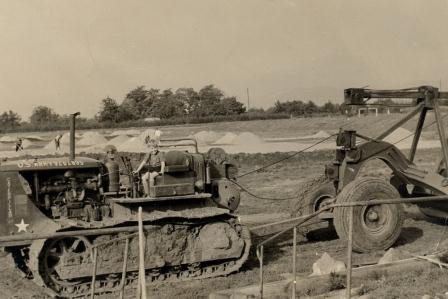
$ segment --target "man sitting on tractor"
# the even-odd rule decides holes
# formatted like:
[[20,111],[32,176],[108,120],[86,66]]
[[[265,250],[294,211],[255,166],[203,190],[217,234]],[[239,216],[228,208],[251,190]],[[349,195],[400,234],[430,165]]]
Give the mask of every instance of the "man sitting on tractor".
[[149,148],[149,152],[145,156],[138,168],[133,173],[139,173],[146,164],[149,171],[142,176],[142,184],[144,189],[145,197],[149,197],[150,191],[150,187],[154,186],[155,178],[159,175],[163,175],[165,168],[165,160],[164,153],[159,151],[159,147],[158,140],[150,139],[147,143]]

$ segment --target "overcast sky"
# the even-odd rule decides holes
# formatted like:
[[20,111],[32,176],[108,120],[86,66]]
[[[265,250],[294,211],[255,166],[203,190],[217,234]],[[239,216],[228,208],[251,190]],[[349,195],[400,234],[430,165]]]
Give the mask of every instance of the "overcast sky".
[[439,79],[448,90],[448,1],[357,1],[338,1],[246,0],[124,1],[100,0],[44,1],[0,0],[0,112],[11,109],[26,119],[36,105],[49,106],[62,115],[80,110],[83,116],[91,117],[100,109],[100,100],[109,95],[120,103],[127,92],[139,85],[163,89],[168,88],[191,87],[198,89],[208,84],[213,84],[246,104],[246,87],[250,90],[251,106],[269,107],[277,100],[307,99],[321,103],[328,100],[341,101],[342,91],[345,87],[400,88],[423,84],[439,84]]

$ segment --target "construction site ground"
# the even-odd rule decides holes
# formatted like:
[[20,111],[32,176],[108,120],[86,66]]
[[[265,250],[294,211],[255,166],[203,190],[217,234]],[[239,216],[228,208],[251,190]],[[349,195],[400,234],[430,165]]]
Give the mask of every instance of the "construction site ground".
[[[309,150],[283,162],[241,178],[239,182],[258,196],[275,198],[279,200],[269,200],[257,199],[243,192],[240,206],[237,212],[248,225],[252,225],[279,220],[288,217],[291,202],[280,198],[295,197],[302,188],[302,183],[308,179],[323,173],[325,164],[334,158],[334,150]],[[355,129],[366,136],[375,136],[401,118],[403,114],[371,116],[359,118],[331,117],[222,123],[184,126],[174,126],[162,128],[164,135],[171,137],[187,136],[205,130],[212,130],[216,132],[251,132],[263,138],[288,138],[297,136],[312,135],[323,130],[333,135],[341,125],[346,129]],[[372,275],[372,279],[362,282],[366,292],[374,298],[420,298],[424,294],[445,293],[448,289],[448,276],[444,270],[432,267],[428,263],[428,269],[423,272],[419,270],[415,273],[407,271],[401,275],[386,277]],[[258,283],[259,275],[259,264],[253,249],[250,256],[239,272],[225,277],[177,283],[147,284],[149,298],[206,298],[211,292],[231,288],[241,287]],[[395,246],[413,254],[428,254],[448,237],[444,224],[429,222],[418,211],[415,207],[407,207],[408,217],[401,235]],[[297,271],[301,275],[309,275],[312,271],[312,265],[325,251],[337,259],[345,261],[347,243],[339,241],[334,234],[322,233],[320,241],[308,240],[304,237],[299,238]],[[12,267],[12,260],[7,256],[0,256],[0,298],[47,298],[46,292],[32,283]],[[292,236],[287,236],[265,249],[265,283],[283,279],[282,274],[291,272]],[[250,152],[236,148],[234,156],[241,165],[240,173],[245,173],[289,156],[294,152],[286,152],[282,143],[277,143],[278,152],[268,153],[256,153],[269,143],[253,144]],[[440,156],[440,149],[421,149],[417,153],[416,163],[429,170],[434,169]],[[354,264],[372,263],[378,260],[385,252],[376,252],[368,254],[354,254]],[[363,174],[379,176],[386,178],[390,173],[382,163],[372,163]],[[323,285],[318,288],[301,290],[299,294],[315,295],[326,292],[333,287]],[[403,127],[397,140],[408,136],[415,126],[415,119]],[[423,136],[428,141],[436,138],[436,127],[432,126],[424,129]],[[301,150],[306,146],[299,141],[295,143],[294,150]],[[134,290],[130,289],[125,292],[128,298],[135,296]],[[263,238],[254,237],[253,248]],[[45,133],[43,137],[49,138],[55,133]],[[34,154],[31,149],[23,154]],[[99,298],[110,298],[110,295],[104,295]],[[431,114],[428,123],[434,121]],[[334,138],[327,141],[334,144]],[[0,154],[6,157],[6,151]]]
[[[295,196],[299,191],[304,180],[322,173],[326,161],[331,161],[334,153],[330,150],[305,153],[263,170],[241,178],[239,182],[256,194],[265,197],[277,198],[277,200],[265,200],[254,198],[244,192],[238,212],[243,220],[247,219],[252,225],[260,217],[259,222],[276,220],[277,215],[286,216],[289,212],[290,200],[280,200],[283,198]],[[432,266],[428,262],[428,270],[416,269],[415,274],[411,271],[390,277],[384,277],[372,274],[372,279],[362,282],[364,290],[375,298],[420,298],[424,294],[445,293],[448,289],[448,272]],[[259,275],[259,264],[253,249],[250,257],[240,271],[225,277],[177,283],[148,284],[147,288],[149,298],[205,298],[213,291],[245,286],[258,283]],[[423,254],[432,252],[438,245],[448,238],[444,225],[427,221],[414,207],[407,207],[408,217],[400,237],[395,246],[410,253]],[[308,240],[304,237],[299,237],[297,272],[306,275],[312,273],[312,264],[325,252],[337,259],[345,261],[346,255],[346,242],[339,241],[334,234],[323,233],[320,241]],[[0,259],[2,271],[0,279],[1,298],[45,298],[47,293],[35,286],[11,267],[11,260],[5,256]],[[288,235],[277,242],[265,248],[265,283],[283,279],[282,273],[291,273],[292,236]],[[273,153],[271,154],[239,154],[234,156],[241,162],[240,173],[245,173],[266,164],[286,157],[289,153]],[[417,163],[427,169],[433,169],[439,156],[439,149],[426,149],[417,153]],[[354,254],[354,264],[375,263],[385,252],[375,252],[368,254]],[[374,162],[365,169],[364,174],[386,177],[390,172],[382,164]],[[300,290],[299,294],[312,296],[332,290],[332,285],[323,285],[318,288]],[[132,298],[136,293],[130,288],[127,292],[127,297]],[[254,238],[255,245],[263,238]],[[110,298],[110,295],[104,295],[99,298]]]

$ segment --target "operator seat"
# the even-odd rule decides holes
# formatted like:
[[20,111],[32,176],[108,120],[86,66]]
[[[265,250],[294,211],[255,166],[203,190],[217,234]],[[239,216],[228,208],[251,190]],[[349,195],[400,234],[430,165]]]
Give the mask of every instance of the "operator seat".
[[157,176],[155,177],[154,186],[150,187],[150,193],[151,197],[185,195],[194,194],[195,182],[196,177],[193,165],[191,156],[184,152],[175,150],[165,153],[165,167],[163,175]]
[[188,172],[190,169],[190,161],[188,155],[182,151],[174,150],[170,151],[165,154],[165,172],[167,173],[182,172]]

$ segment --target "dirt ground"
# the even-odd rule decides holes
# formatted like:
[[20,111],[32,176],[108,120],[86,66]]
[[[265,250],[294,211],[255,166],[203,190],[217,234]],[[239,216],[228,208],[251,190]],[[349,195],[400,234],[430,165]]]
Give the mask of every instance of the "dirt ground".
[[[258,199],[243,192],[237,215],[248,215],[282,213],[286,214],[290,213],[291,200],[284,199],[298,195],[304,180],[323,173],[325,164],[333,160],[335,152],[326,150],[303,153],[261,171],[254,172],[239,179],[239,183],[258,196],[273,198],[273,200]],[[339,126],[349,123],[349,127],[358,129],[362,134],[373,136],[397,120],[397,115],[382,115],[378,118],[368,117],[359,119],[331,118],[277,120],[212,124],[206,129],[217,131],[253,132],[261,137],[287,137],[310,134],[322,129],[334,134]],[[148,298],[206,298],[211,292],[224,289],[245,286],[257,283],[259,275],[259,264],[253,249],[250,257],[238,272],[225,277],[177,283],[148,284]],[[363,284],[366,292],[377,298],[420,298],[424,294],[445,293],[448,289],[448,273],[439,269],[433,269],[429,269],[419,273],[404,273],[398,277],[374,277]],[[423,254],[431,252],[439,243],[448,238],[444,224],[429,222],[414,208],[408,207],[408,217],[401,235],[395,246],[414,254]],[[312,265],[324,251],[337,259],[345,261],[346,251],[346,244],[337,239],[336,234],[322,234],[320,241],[312,241],[302,237],[299,241],[298,273],[306,275],[311,273]],[[0,298],[47,298],[46,293],[22,276],[12,267],[8,257],[0,257],[0,264]],[[285,236],[283,239],[265,248],[265,282],[283,279],[281,274],[291,272],[291,263],[292,243],[291,236]],[[294,153],[282,152],[255,154],[240,153],[232,156],[240,163],[240,174],[250,172],[262,166],[287,157]],[[425,149],[417,152],[416,163],[429,170],[434,169],[440,154],[438,149]],[[170,137],[183,136],[203,130],[203,125],[169,127],[163,130]],[[376,262],[385,252],[375,252],[370,254],[354,254],[354,264]],[[381,163],[374,162],[367,167],[366,174],[386,177],[390,171]],[[432,139],[435,134],[434,128],[427,128],[423,135]],[[302,290],[301,294],[315,295],[323,290]],[[416,123],[410,123],[405,128],[411,131]],[[263,239],[255,237],[253,248]],[[131,289],[126,296],[131,299],[135,294]],[[101,296],[101,298],[110,298],[110,296]]]
[[[333,159],[333,151],[320,151],[302,154],[261,171],[243,177],[238,181],[258,196],[277,198],[274,200],[261,200],[244,193],[238,213],[242,215],[265,213],[288,213],[291,202],[282,198],[294,196],[300,191],[301,183],[307,178],[321,174],[325,163]],[[258,283],[259,268],[258,261],[253,250],[250,257],[239,272],[225,277],[177,283],[148,284],[148,298],[205,298],[213,291]],[[418,273],[404,273],[403,276],[390,278],[378,277],[364,283],[366,290],[377,298],[419,298],[424,294],[445,293],[448,289],[448,273],[443,270],[426,270],[427,278]],[[440,242],[448,238],[444,225],[426,221],[415,208],[410,208],[401,236],[394,246],[414,254],[430,253]],[[298,273],[307,274],[311,273],[312,263],[317,260],[322,253],[326,252],[336,259],[345,260],[346,252],[346,244],[337,239],[334,234],[324,234],[320,241],[309,241],[303,236],[299,241]],[[291,236],[285,236],[282,240],[265,248],[265,278],[266,282],[282,279],[281,273],[291,272],[291,263],[292,243]],[[21,276],[2,258],[0,264],[3,270],[0,279],[2,298],[46,298],[45,293]],[[286,157],[289,153],[274,153],[272,154],[241,154],[233,156],[240,162],[240,174],[245,173],[266,164]],[[418,152],[416,163],[429,170],[434,167],[439,155],[437,149]],[[376,262],[384,252],[375,252],[370,254],[354,254],[354,264]],[[373,163],[365,170],[371,175],[387,175],[388,171],[382,164]],[[304,290],[303,294],[317,294],[320,290]],[[262,239],[254,239],[255,246]],[[128,294],[130,298],[135,293],[131,290]]]
[[[296,157],[262,171],[243,177],[239,182],[250,189],[253,193],[264,197],[281,198],[294,196],[300,190],[300,185],[305,179],[323,173],[325,161],[332,161],[333,152],[326,151],[305,153]],[[375,298],[419,298],[426,293],[432,295],[448,292],[448,272],[438,269],[432,270],[428,264],[428,270],[423,273],[405,273],[399,277],[388,277],[386,282],[384,277],[378,277],[367,282],[363,282],[366,290]],[[249,285],[258,283],[259,273],[259,263],[253,251],[251,256],[239,272],[228,276],[186,283],[161,285],[149,287],[149,297],[154,298],[206,298],[210,292],[224,289]],[[394,246],[413,254],[422,254],[429,253],[435,249],[438,243],[448,238],[448,234],[443,224],[429,222],[420,214],[416,208],[407,207],[408,217],[400,237]],[[346,254],[346,242],[339,241],[334,234],[327,234],[319,241],[308,241],[304,237],[299,241],[297,273],[308,274],[312,273],[312,265],[325,251],[335,258],[345,262]],[[281,240],[265,249],[265,281],[268,282],[282,279],[281,274],[287,272],[291,273],[292,236],[286,236]],[[286,200],[262,200],[243,194],[238,214],[249,214],[289,212],[290,201]],[[286,154],[238,155],[238,159],[241,163],[241,173],[245,173],[265,164],[283,158]],[[439,156],[439,150],[423,150],[417,154],[416,160],[417,164],[429,170],[435,167],[435,163]],[[384,251],[367,254],[354,254],[353,261],[357,264],[377,262],[384,253]],[[383,176],[389,173],[385,166],[374,162],[366,168],[366,174]],[[320,290],[308,290],[301,294],[317,294]],[[262,239],[256,239],[253,243],[257,244]],[[422,274],[429,274],[425,278]]]

